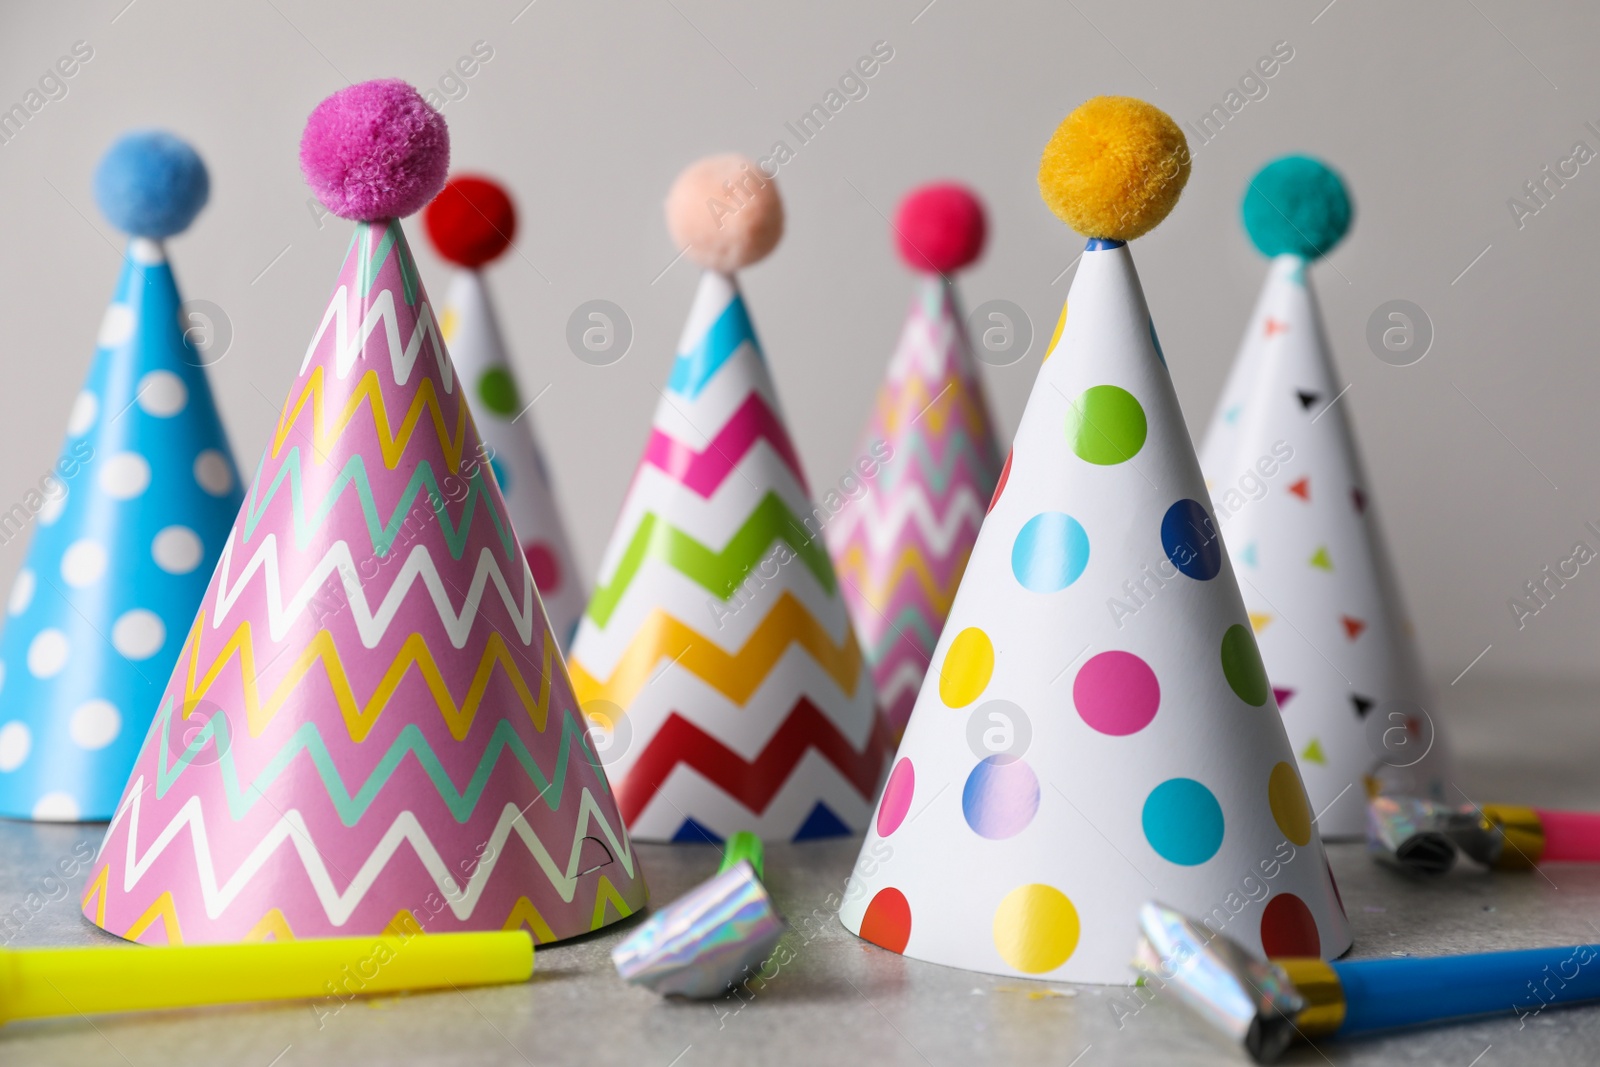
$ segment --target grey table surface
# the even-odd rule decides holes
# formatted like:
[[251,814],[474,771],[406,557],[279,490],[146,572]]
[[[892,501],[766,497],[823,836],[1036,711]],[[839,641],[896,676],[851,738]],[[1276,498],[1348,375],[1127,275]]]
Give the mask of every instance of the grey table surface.
[[[753,997],[698,1004],[669,1002],[619,981],[608,951],[631,925],[538,952],[536,977],[527,985],[354,1001],[335,1013],[305,1003],[15,1023],[0,1031],[0,1064],[283,1067],[305,1064],[627,1064],[636,1067],[696,1067],[709,1064],[1044,1065],[1079,1067],[1126,1063],[1241,1064],[1242,1055],[1202,1030],[1179,1006],[1158,998],[1133,1014],[1112,1007],[1137,1003],[1126,990],[1001,979],[912,961],[863,943],[845,931],[825,906],[854,862],[857,841],[769,846],[768,885],[791,922],[794,960]],[[1331,861],[1357,936],[1352,958],[1444,953],[1600,941],[1600,867],[1563,866],[1520,876],[1458,870],[1438,883],[1416,884],[1375,866],[1357,844],[1331,847]],[[1443,711],[1458,759],[1458,787],[1474,800],[1600,808],[1600,735],[1589,687],[1483,683],[1446,690]],[[1368,1041],[1297,1048],[1288,1064],[1592,1064],[1600,1062],[1600,1009],[1578,1008],[1518,1020],[1512,1016]],[[100,827],[0,824],[0,910],[9,911],[41,888],[52,865],[83,841],[98,846]],[[712,872],[717,856],[709,847],[639,845],[654,900],[670,901]],[[11,946],[117,943],[81,919],[73,892],[43,904],[11,939]]]

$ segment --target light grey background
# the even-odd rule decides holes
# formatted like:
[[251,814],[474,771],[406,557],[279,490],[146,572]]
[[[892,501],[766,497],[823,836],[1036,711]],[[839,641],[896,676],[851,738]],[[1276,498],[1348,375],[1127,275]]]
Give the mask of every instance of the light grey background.
[[[1590,566],[1520,631],[1506,602],[1545,565],[1564,560],[1600,513],[1595,224],[1600,162],[1587,165],[1519,230],[1506,201],[1581,139],[1600,151],[1600,73],[1593,60],[1600,10],[1580,3],[1521,5],[1505,0],[1379,4],[1348,0],[1164,3],[860,0],[782,5],[693,0],[328,3],[311,0],[109,0],[82,4],[7,4],[0,12],[0,109],[17,102],[76,40],[90,41],[95,55],[0,153],[0,312],[7,378],[0,404],[0,511],[50,468],[119,267],[117,239],[93,206],[89,174],[110,139],[129,126],[163,125],[193,140],[212,169],[213,203],[171,250],[186,296],[224,307],[235,339],[212,377],[241,465],[252,470],[335,278],[350,226],[313,218],[295,156],[305,114],[346,81],[396,75],[433,89],[480,39],[494,55],[447,106],[455,164],[504,178],[521,202],[522,236],[492,277],[527,396],[550,387],[534,409],[584,567],[595,567],[640,449],[694,286],[694,268],[674,260],[659,205],[675,173],[699,154],[734,149],[761,156],[815,103],[880,39],[895,56],[779,175],[790,227],[776,254],[745,276],[746,290],[814,487],[845,473],[911,290],[883,220],[910,185],[941,176],[968,181],[987,197],[993,231],[987,257],[961,281],[968,306],[999,297],[1025,307],[1039,336],[1026,360],[986,374],[1003,435],[1015,428],[1082,244],[1037,199],[1037,154],[1059,119],[1091,94],[1144,96],[1188,126],[1196,160],[1184,200],[1169,220],[1135,247],[1145,286],[1191,426],[1204,427],[1266,268],[1237,225],[1237,197],[1257,166],[1289,150],[1319,154],[1343,170],[1359,203],[1355,230],[1315,276],[1379,500],[1431,668],[1445,685],[1492,644],[1460,687],[1499,675],[1594,676],[1600,567]],[[1414,367],[1388,367],[1366,348],[1366,319],[1381,303],[1403,297],[1426,309],[1437,333],[1431,352]],[[612,367],[588,367],[565,348],[568,314],[594,297],[624,306],[637,332],[630,354]],[[1192,127],[1279,40],[1295,55],[1209,144]],[[411,224],[428,287],[441,298],[448,273]],[[0,548],[0,583],[8,582],[26,550],[22,539]]]

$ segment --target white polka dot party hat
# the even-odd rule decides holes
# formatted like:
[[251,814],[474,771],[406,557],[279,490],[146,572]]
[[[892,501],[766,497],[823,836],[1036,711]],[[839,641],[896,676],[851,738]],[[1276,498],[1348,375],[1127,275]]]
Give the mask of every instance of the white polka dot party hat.
[[165,132],[143,131],[127,134],[114,144],[95,172],[94,193],[105,216],[130,236],[120,280],[100,327],[96,357],[72,409],[60,458],[0,520],[0,543],[32,535],[32,545],[11,589],[0,651],[0,816],[60,821],[109,819],[116,806],[241,498],[234,462],[208,385],[204,356],[194,347],[162,240],[183,231],[203,206],[210,190],[205,166],[190,145]]
[[1351,945],[1351,936],[1227,558],[1206,505],[1201,474],[1127,244],[1164,218],[1188,177],[1189,157],[1183,134],[1167,115],[1136,99],[1100,97],[1068,115],[1044,150],[1039,186],[1052,210],[1089,239],[1062,315],[856,865],[839,914],[844,925],[867,941],[917,959],[996,974],[1125,985],[1142,903],[1153,898],[1197,917],[1248,947],[1275,954],[1337,956]]
[[1352,399],[1335,368],[1307,268],[1343,238],[1353,212],[1344,183],[1325,163],[1292,155],[1267,164],[1250,182],[1242,204],[1246,231],[1272,264],[1201,452],[1210,493],[1277,701],[1324,837],[1358,838],[1365,833],[1366,776],[1376,772],[1386,788],[1443,800],[1448,776],[1448,754],[1350,421]]
[[[723,154],[698,161],[681,172],[666,202],[669,229],[689,260],[705,268],[641,459],[602,561],[599,582],[575,638],[570,664],[577,695],[592,722],[629,831],[645,841],[719,841],[742,829],[779,841],[859,833],[870,814],[891,745],[823,536],[845,501],[835,488],[812,500],[769,370],[733,271],[765,258],[782,236],[783,212],[776,185],[744,157]],[[844,477],[875,475],[884,456],[868,455]]]
[[437,251],[460,269],[452,280],[441,317],[441,333],[467,389],[475,421],[488,452],[488,464],[494,473],[554,631],[563,649],[568,647],[586,603],[586,595],[535,431],[533,406],[542,394],[523,396],[505,348],[494,306],[481,269],[509,248],[518,224],[510,195],[498,184],[483,177],[463,175],[452,178],[424,212],[425,227]]

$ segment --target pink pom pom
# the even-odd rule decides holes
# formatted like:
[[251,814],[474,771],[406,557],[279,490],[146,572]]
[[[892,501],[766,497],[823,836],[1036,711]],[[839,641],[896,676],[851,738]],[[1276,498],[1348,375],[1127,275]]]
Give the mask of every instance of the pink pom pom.
[[331,212],[345,218],[367,221],[407,216],[423,208],[445,184],[449,162],[449,133],[444,119],[412,86],[396,78],[354,84],[326,98],[310,115],[300,145],[300,163],[311,190]]
[[773,180],[765,175],[754,162],[741,155],[729,154],[705,158],[687,167],[674,182],[665,204],[669,233],[690,259],[703,268],[728,273],[757,262],[769,254],[782,236],[784,221],[783,207]]
[[894,223],[897,248],[903,260],[915,270],[948,275],[976,260],[982,251],[986,236],[986,218],[981,202],[969,188],[958,183],[942,182],[922,186],[907,194],[899,206]]

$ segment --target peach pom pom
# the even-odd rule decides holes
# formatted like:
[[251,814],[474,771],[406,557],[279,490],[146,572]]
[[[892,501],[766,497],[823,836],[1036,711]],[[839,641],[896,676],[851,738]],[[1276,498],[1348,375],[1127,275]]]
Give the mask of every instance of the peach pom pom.
[[774,181],[765,175],[753,161],[736,153],[703,158],[685,169],[674,182],[665,203],[666,220],[671,237],[693,262],[708,270],[730,273],[761,260],[771,252],[782,236],[784,221],[783,208]]

